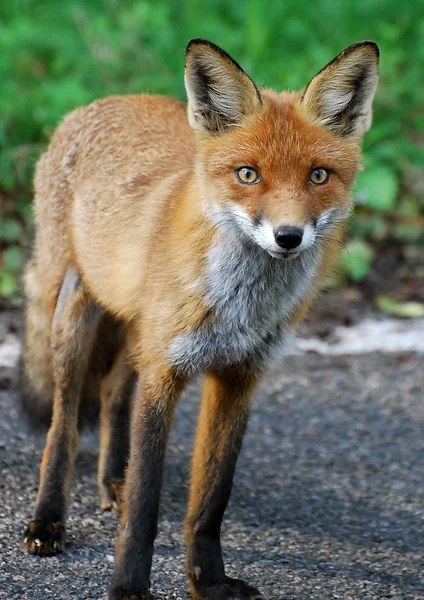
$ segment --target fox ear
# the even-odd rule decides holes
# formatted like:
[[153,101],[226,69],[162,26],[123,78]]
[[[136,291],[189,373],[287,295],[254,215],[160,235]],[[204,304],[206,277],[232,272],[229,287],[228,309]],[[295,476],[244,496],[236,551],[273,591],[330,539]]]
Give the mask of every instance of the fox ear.
[[370,128],[372,116],[372,103],[378,80],[379,49],[375,43],[370,41],[363,41],[350,46],[335,58],[311,80],[304,92],[302,100],[303,105],[314,120],[330,129],[334,133],[339,136],[362,135]]
[[211,42],[201,39],[194,39],[189,42],[186,51],[185,76],[185,84],[188,97],[188,118],[193,129],[218,133],[240,123],[257,108],[261,105],[261,97],[259,91],[253,82],[241,68],[227,53]]

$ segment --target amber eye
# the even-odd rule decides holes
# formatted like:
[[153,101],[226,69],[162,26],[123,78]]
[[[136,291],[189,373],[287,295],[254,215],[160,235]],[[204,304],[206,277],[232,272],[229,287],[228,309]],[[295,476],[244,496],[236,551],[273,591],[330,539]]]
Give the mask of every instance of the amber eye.
[[317,185],[321,185],[325,184],[329,181],[331,172],[324,168],[315,168],[317,169],[312,170],[309,176],[309,180],[311,184]]
[[259,176],[258,172],[254,169],[250,167],[244,166],[236,169],[236,175],[239,181],[244,184],[253,184],[259,182]]

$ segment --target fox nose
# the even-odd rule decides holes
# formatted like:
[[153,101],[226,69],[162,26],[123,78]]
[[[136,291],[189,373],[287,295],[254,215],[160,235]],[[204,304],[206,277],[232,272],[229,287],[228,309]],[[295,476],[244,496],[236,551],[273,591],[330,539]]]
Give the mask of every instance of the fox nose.
[[299,246],[302,242],[303,234],[303,230],[299,228],[295,227],[280,227],[275,233],[275,240],[278,245],[286,250],[290,250],[295,248]]

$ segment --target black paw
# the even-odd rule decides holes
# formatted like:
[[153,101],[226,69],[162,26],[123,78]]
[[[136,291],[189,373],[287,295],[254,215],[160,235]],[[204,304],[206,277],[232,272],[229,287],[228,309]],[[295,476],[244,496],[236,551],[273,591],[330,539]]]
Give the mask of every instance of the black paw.
[[234,579],[226,577],[223,583],[215,584],[207,586],[192,587],[192,595],[195,600],[264,600],[263,597],[257,589],[238,579]]
[[40,519],[37,519],[30,522],[25,532],[21,545],[22,550],[28,553],[40,556],[50,556],[58,554],[64,551],[65,545],[65,528],[63,524],[59,522],[50,523]]

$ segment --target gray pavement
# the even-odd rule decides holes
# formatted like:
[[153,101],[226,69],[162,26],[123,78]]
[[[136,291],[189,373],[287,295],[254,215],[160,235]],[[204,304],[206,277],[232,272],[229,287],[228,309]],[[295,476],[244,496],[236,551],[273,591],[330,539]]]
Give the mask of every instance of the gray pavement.
[[[291,356],[271,372],[257,394],[235,481],[235,486],[222,531],[228,574],[236,574],[257,585],[268,600],[361,599],[424,600],[424,372],[422,355],[413,353],[328,356],[309,353]],[[25,555],[18,550],[20,536],[31,514],[36,492],[43,435],[32,433],[18,417],[13,390],[0,390],[0,599],[103,599],[112,567],[118,515],[103,513],[98,506],[96,484],[97,432],[83,432],[75,474],[69,519],[67,551],[61,556],[42,559]],[[159,600],[189,598],[184,572],[184,549],[182,526],[185,509],[190,452],[198,408],[199,384],[188,391],[178,408],[170,442],[151,586]],[[0,382],[7,388],[4,372]]]

